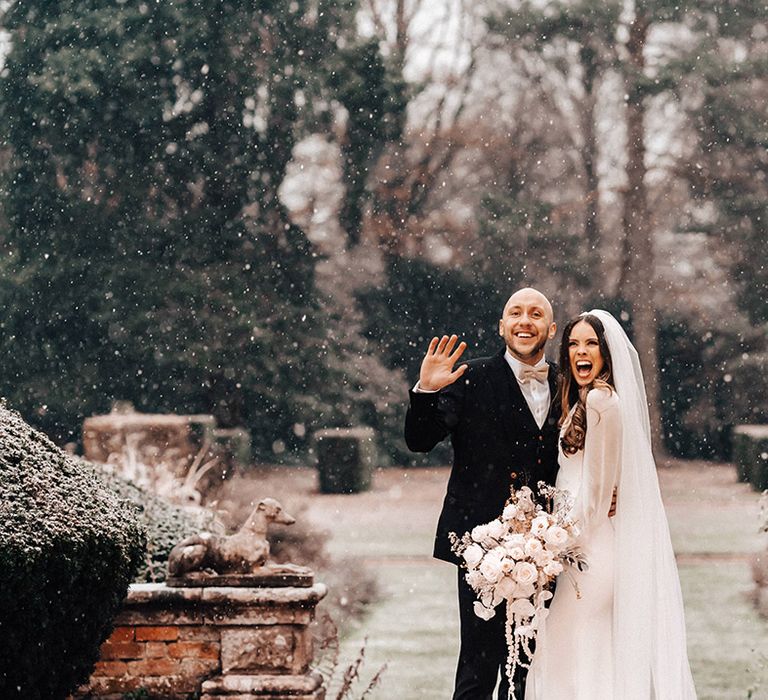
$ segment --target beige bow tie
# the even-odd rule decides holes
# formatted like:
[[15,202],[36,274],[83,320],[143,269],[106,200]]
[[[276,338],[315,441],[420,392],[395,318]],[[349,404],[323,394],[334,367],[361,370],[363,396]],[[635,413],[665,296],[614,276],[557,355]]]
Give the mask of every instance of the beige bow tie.
[[526,367],[521,370],[520,377],[520,381],[524,383],[534,380],[544,384],[547,381],[549,368],[549,364],[545,364],[537,367]]

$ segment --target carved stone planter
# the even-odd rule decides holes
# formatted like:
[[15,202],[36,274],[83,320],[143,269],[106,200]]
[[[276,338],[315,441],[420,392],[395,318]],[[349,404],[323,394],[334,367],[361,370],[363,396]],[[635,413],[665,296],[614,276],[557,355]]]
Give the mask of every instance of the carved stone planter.
[[74,697],[122,698],[123,694],[143,689],[151,697],[178,699],[193,696],[206,700],[218,699],[322,700],[325,694],[320,676],[309,669],[314,654],[309,626],[317,604],[327,593],[324,584],[310,584],[294,587],[260,587],[220,586],[170,587],[163,584],[138,584],[131,587],[111,638],[102,646],[101,657],[87,686],[82,687]]
[[[128,413],[113,413],[86,418],[83,425],[83,446],[86,459],[99,462],[107,462],[111,454],[120,454],[129,444],[136,452],[136,457],[147,464],[153,465],[172,456],[182,467],[194,457],[206,439],[212,439],[216,421],[211,415],[191,415],[147,414],[132,412]],[[177,475],[183,475],[183,470]]]

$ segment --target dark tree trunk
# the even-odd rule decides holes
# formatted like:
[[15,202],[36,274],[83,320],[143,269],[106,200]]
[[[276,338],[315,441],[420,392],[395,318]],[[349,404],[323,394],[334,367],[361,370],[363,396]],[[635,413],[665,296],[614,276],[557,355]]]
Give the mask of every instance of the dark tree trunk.
[[654,300],[655,272],[652,230],[647,203],[647,194],[644,180],[646,172],[645,159],[644,126],[645,106],[641,85],[644,68],[644,52],[649,26],[648,17],[638,7],[634,21],[630,26],[630,35],[627,47],[629,55],[626,73],[627,171],[627,188],[623,206],[624,255],[619,292],[631,305],[634,340],[642,364],[649,407],[653,446],[657,456],[664,453],[661,419],[657,356],[657,321]]
[[604,293],[602,282],[605,275],[602,252],[599,219],[599,180],[596,169],[597,157],[597,144],[595,130],[595,108],[596,98],[595,93],[597,69],[597,60],[595,52],[585,45],[581,52],[581,62],[584,73],[583,77],[585,96],[580,118],[583,141],[581,155],[585,177],[584,230],[590,264],[590,285],[592,293],[598,298]]

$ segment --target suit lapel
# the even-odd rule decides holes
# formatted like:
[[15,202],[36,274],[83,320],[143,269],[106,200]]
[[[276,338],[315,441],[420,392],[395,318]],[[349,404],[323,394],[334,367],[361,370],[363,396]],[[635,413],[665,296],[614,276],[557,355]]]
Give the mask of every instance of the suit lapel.
[[492,384],[496,400],[497,408],[504,424],[511,433],[518,432],[523,429],[529,432],[539,432],[539,429],[516,379],[504,356],[505,350],[503,350],[494,357],[491,374]]
[[513,413],[512,404],[512,397],[509,378],[507,373],[508,368],[502,351],[493,357],[490,367],[490,381],[498,414],[502,419],[505,425],[509,426],[509,421]]
[[550,406],[548,414],[551,418],[553,416],[557,419],[559,419],[559,409],[560,403],[558,390],[559,388],[559,370],[557,365],[548,361],[549,369],[548,381],[550,392]]

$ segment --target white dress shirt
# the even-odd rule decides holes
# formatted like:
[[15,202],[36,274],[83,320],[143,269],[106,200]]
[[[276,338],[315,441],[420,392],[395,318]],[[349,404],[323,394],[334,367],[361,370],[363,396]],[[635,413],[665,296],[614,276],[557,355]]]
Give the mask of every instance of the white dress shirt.
[[[504,356],[516,378],[529,408],[539,428],[543,427],[549,412],[550,404],[550,390],[548,381],[539,381],[532,379],[524,380],[520,378],[524,369],[530,367],[511,355],[508,348]],[[533,367],[538,368],[546,365],[546,361],[544,357]]]
[[[521,375],[524,369],[530,366],[514,358],[507,348],[504,356],[517,380],[527,404],[539,428],[542,428],[549,412],[551,399],[548,381],[522,380]],[[418,380],[412,390],[417,393],[435,393],[437,392],[421,389]],[[540,368],[547,365],[546,361],[544,356],[533,368]]]

